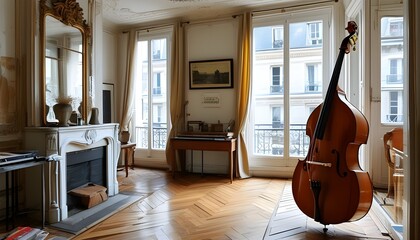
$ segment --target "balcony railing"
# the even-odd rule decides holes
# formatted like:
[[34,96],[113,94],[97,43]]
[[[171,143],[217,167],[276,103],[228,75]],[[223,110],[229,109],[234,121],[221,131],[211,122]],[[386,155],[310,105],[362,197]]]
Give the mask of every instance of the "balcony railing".
[[[168,134],[166,126],[160,126],[156,127],[153,127],[152,132],[152,148],[155,149],[165,149],[166,147],[167,138]],[[149,142],[148,133],[148,127],[136,127],[136,142],[138,147],[141,148],[148,148],[148,140]]]
[[[280,156],[284,154],[284,127],[277,128],[273,128],[271,124],[256,124],[254,128],[254,154],[271,155],[276,155]],[[306,124],[292,124],[290,131],[290,143],[289,152],[291,156],[306,156],[309,147],[310,140],[306,133]],[[152,145],[153,149],[166,149],[167,136],[168,132],[166,126],[159,126],[157,127],[153,127],[152,134],[153,138]],[[148,148],[148,127],[136,127],[136,143],[139,148]]]
[[321,89],[319,85],[315,84],[309,84],[311,85],[306,85],[305,88],[305,92],[320,92]]
[[273,49],[279,49],[283,48],[283,40],[274,40],[273,43]]
[[270,93],[273,94],[283,94],[284,92],[284,87],[280,85],[274,85],[270,86]]
[[389,122],[403,122],[404,118],[403,120],[404,115],[400,114],[387,114],[386,117],[386,121]]
[[161,95],[161,87],[155,87],[152,89],[153,95]]
[[403,79],[402,74],[388,74],[390,75],[386,75],[386,82],[389,84],[394,84],[403,83]]
[[[271,124],[256,124],[254,128],[254,154],[271,155],[284,155],[284,127],[278,128],[273,128]],[[309,148],[310,140],[306,133],[306,124],[292,124],[290,131],[290,143],[289,152],[291,156],[305,156]]]

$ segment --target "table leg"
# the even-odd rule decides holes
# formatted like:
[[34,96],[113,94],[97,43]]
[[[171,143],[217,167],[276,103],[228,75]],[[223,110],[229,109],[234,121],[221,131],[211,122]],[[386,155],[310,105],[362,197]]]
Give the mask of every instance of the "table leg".
[[191,156],[191,173],[193,173],[193,163],[194,159],[193,158],[193,150],[190,150]]
[[6,199],[6,231],[10,230],[9,229],[9,223],[10,225],[9,216],[9,185],[9,172],[6,172],[5,175],[5,183]]
[[233,155],[233,151],[230,151],[229,156],[229,167],[230,179],[230,183],[234,182],[233,181],[233,157],[234,159]]
[[233,175],[233,180],[236,176],[236,171],[238,167],[237,158],[237,152],[236,150],[232,152],[233,154],[233,171],[232,169],[233,173],[232,173]]
[[134,170],[134,156],[136,147],[133,147],[131,151],[132,151],[131,156],[132,164],[131,165],[131,169]]
[[128,149],[125,149],[124,152],[124,159],[125,165],[126,177],[128,177],[128,158],[130,154],[127,153]]
[[173,158],[171,162],[172,174],[173,179],[175,176],[175,174],[177,163],[176,153],[176,149],[172,148],[171,147],[172,154],[171,154]]
[[42,223],[42,229],[46,228],[45,227],[45,175],[44,164],[39,166],[41,167],[41,181],[42,195],[41,199]]
[[182,149],[180,149],[178,150],[179,156],[180,165],[181,169],[181,172],[184,173],[186,172],[186,150]]
[[12,215],[13,219],[12,222],[12,226],[14,229],[17,216],[18,210],[18,201],[19,203],[18,196],[18,175],[17,170],[11,172],[12,178]]

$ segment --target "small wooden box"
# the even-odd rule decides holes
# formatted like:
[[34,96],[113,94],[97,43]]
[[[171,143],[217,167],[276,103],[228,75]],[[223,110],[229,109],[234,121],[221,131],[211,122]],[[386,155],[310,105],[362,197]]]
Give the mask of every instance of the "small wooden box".
[[223,124],[219,123],[220,124],[211,124],[211,131],[214,132],[223,132]]

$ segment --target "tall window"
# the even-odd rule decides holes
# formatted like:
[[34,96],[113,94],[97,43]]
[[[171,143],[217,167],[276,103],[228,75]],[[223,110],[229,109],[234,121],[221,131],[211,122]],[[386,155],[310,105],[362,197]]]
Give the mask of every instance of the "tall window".
[[398,119],[399,107],[399,95],[398,91],[390,91],[389,94],[389,113],[387,119],[390,122],[397,122],[402,121]]
[[283,31],[282,27],[278,27],[276,26],[272,28],[272,33],[273,39],[272,44],[273,42],[272,48],[282,48],[283,46]]
[[[262,160],[276,161],[276,165],[283,166],[296,163],[286,160],[293,158],[300,158],[306,155],[309,145],[309,139],[306,135],[306,123],[309,116],[314,107],[321,103],[323,99],[322,92],[323,61],[327,61],[324,56],[325,51],[322,46],[328,41],[323,41],[327,35],[322,31],[326,25],[328,13],[320,11],[318,17],[299,16],[299,21],[294,21],[289,16],[284,18],[276,16],[276,19],[269,17],[253,18],[253,41],[252,92],[251,110],[249,116],[248,130],[253,151],[250,157],[252,161]],[[272,49],[266,39],[270,37],[270,29],[278,29],[282,31],[279,35],[284,36],[284,48]],[[308,17],[307,21],[301,20]],[[277,161],[281,159],[287,161]]]
[[307,33],[308,45],[318,45],[322,44],[322,22],[309,22],[311,23],[307,23]]
[[154,73],[153,90],[153,94],[157,95],[160,94],[161,94],[161,74],[160,72],[156,72],[157,73]]
[[383,17],[381,20],[381,122],[385,124],[390,123],[395,123],[402,124],[404,117],[402,107],[402,102],[404,85],[403,76],[403,17]]
[[272,83],[270,91],[272,94],[283,93],[283,87],[282,72],[282,68],[280,67],[272,67]]
[[310,63],[312,64],[307,64],[307,86],[305,87],[305,91],[308,92],[317,92],[322,90],[319,87],[319,81],[320,83],[319,77],[320,75],[318,71],[318,65],[316,64],[314,64]]
[[281,107],[273,107],[272,110],[272,127],[275,128],[281,128]]
[[145,149],[149,156],[152,155],[154,150],[164,150],[166,147],[166,141],[168,133],[168,87],[169,83],[168,78],[168,70],[169,62],[167,58],[168,55],[169,33],[156,34],[148,33],[139,33],[137,45],[137,64],[136,68],[137,72],[135,102],[135,122],[137,147]]
[[389,74],[387,77],[387,82],[391,84],[394,83],[402,83],[402,59],[389,59]]

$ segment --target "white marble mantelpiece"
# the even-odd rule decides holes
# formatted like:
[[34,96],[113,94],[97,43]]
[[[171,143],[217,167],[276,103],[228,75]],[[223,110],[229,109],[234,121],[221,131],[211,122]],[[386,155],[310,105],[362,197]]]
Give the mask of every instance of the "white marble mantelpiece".
[[49,223],[53,223],[61,221],[68,217],[67,198],[67,192],[66,153],[99,147],[106,146],[106,169],[108,195],[111,196],[118,194],[117,169],[117,164],[120,151],[120,143],[118,139],[118,134],[119,128],[118,124],[102,124],[98,125],[90,125],[63,127],[29,127],[25,128],[25,142],[24,140],[25,149],[38,150],[40,155],[54,160],[49,163],[45,181],[46,189],[47,218]]

